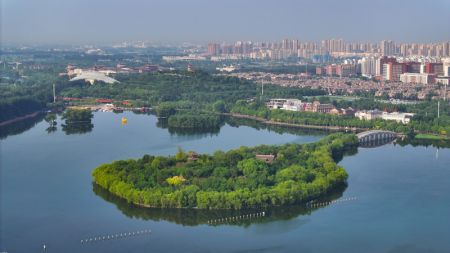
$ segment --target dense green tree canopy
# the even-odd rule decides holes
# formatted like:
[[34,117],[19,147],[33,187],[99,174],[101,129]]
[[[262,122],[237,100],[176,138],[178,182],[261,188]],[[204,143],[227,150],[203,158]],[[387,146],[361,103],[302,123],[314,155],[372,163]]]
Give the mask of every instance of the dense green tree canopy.
[[[346,181],[347,175],[344,169],[336,164],[336,160],[347,150],[355,148],[358,142],[355,135],[333,134],[313,144],[287,144],[280,146],[270,146],[264,145],[251,148],[243,147],[226,152],[218,151],[211,155],[192,153],[186,153],[180,149],[177,155],[166,157],[145,155],[142,159],[134,160],[117,161],[110,164],[103,164],[93,171],[94,182],[112,193],[133,203],[144,206],[172,208],[193,207],[207,209],[237,209],[262,207],[291,204],[307,201],[321,196]],[[275,160],[268,162],[258,158],[257,154],[274,154]]]

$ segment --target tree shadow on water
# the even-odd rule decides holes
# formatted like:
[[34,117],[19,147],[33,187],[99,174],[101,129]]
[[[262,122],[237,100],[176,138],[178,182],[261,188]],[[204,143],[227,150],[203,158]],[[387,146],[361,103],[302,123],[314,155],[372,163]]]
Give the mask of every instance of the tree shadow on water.
[[[145,220],[160,221],[166,221],[186,226],[209,225],[213,226],[228,225],[247,227],[253,224],[262,224],[277,221],[290,220],[302,216],[308,216],[313,212],[322,208],[326,208],[329,204],[313,207],[307,203],[258,209],[228,210],[180,209],[147,208],[138,206],[128,202],[124,199],[118,197],[112,194],[108,191],[94,183],[93,184],[93,191],[96,195],[113,204],[126,216],[130,218],[137,218]],[[342,197],[343,193],[348,185],[342,184],[326,195],[313,201],[316,203],[329,203]]]

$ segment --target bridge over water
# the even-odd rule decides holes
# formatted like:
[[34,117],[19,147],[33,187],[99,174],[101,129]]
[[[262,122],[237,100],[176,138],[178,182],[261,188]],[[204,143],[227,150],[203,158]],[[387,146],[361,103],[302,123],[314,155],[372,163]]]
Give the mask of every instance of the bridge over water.
[[392,141],[398,137],[397,133],[391,131],[381,130],[372,130],[363,132],[357,134],[358,139],[361,146],[370,147],[383,145]]

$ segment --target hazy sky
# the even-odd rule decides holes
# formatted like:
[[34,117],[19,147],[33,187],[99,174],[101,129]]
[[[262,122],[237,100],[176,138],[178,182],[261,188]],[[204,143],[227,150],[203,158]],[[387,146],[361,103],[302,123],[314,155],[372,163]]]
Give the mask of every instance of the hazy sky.
[[71,0],[1,0],[1,40],[5,43],[104,43],[131,40],[146,40],[158,42],[197,42],[247,40],[280,40],[286,37],[299,39],[305,41],[318,41],[325,38],[341,37],[349,41],[377,41],[385,39],[408,42],[425,42],[450,41],[450,0],[227,0]]

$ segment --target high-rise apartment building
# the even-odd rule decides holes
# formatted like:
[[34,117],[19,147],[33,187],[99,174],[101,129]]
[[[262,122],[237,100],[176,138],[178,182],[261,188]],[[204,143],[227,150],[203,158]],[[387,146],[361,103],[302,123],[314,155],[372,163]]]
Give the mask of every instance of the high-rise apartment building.
[[388,62],[390,63],[383,64],[383,76],[385,80],[392,81],[397,82],[395,81],[400,81],[400,75],[406,72],[406,64],[402,63],[392,62]]
[[376,72],[377,70],[377,59],[374,57],[363,57],[360,62],[361,66],[361,74],[364,76],[373,76],[377,74]]
[[396,54],[395,49],[395,43],[393,41],[389,40],[384,40],[380,42],[380,46],[381,54],[384,56],[392,56]]
[[376,75],[379,76],[384,76],[384,64],[391,63],[395,63],[397,62],[395,58],[387,57],[385,56],[378,59],[377,58],[376,67]]
[[442,45],[443,52],[442,53],[443,56],[446,57],[450,56],[450,42],[444,42]]
[[450,76],[450,58],[446,58],[442,60],[443,64],[443,75],[446,76]]
[[220,44],[216,43],[210,43],[209,42],[207,51],[208,55],[215,56],[220,55],[221,53],[221,49]]
[[431,74],[435,74],[439,76],[444,75],[443,63],[426,63],[425,66],[425,73]]

